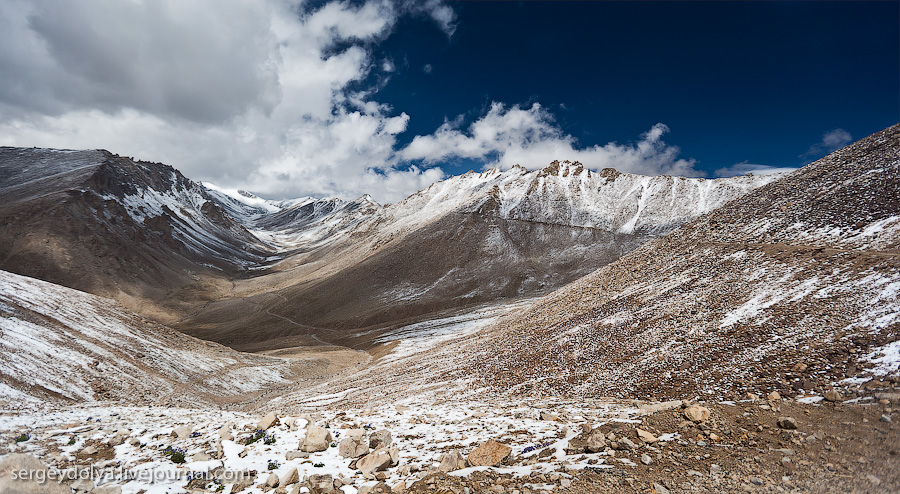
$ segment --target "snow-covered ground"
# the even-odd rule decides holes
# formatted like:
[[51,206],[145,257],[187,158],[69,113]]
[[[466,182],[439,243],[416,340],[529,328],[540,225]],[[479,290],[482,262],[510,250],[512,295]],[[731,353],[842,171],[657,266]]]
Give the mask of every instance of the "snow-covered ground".
[[[582,468],[608,468],[625,460],[606,453],[581,455],[564,462],[567,441],[581,432],[583,422],[596,426],[611,421],[630,423],[646,411],[625,403],[552,400],[521,402],[428,403],[414,400],[374,409],[322,409],[314,412],[280,415],[280,424],[265,431],[275,442],[258,441],[246,446],[241,443],[255,432],[261,416],[212,410],[159,407],[77,406],[0,416],[0,447],[4,452],[32,453],[59,470],[85,474],[87,466],[95,469],[92,480],[99,486],[121,486],[123,494],[183,493],[190,477],[218,474],[219,484],[212,480],[205,484],[212,490],[224,484],[223,493],[228,494],[237,472],[254,471],[252,487],[241,492],[263,493],[262,485],[272,472],[281,477],[296,467],[301,482],[308,475],[327,474],[343,479],[342,492],[353,494],[364,484],[374,484],[349,465],[352,459],[340,457],[336,445],[352,429],[362,429],[367,433],[388,429],[399,452],[399,466],[386,470],[387,484],[411,483],[439,463],[442,453],[455,449],[465,454],[489,439],[499,440],[512,447],[512,455],[526,461],[515,467],[493,469],[499,472],[526,475],[532,472],[562,472]],[[330,448],[301,458],[285,459],[288,452],[297,452],[309,423],[327,428],[334,439]],[[104,459],[82,455],[89,445],[104,451],[112,438],[115,445]],[[167,447],[185,452],[186,463],[176,465],[166,456]],[[562,420],[540,420],[541,412],[559,415]],[[179,427],[188,427],[180,439],[172,433]],[[224,427],[234,439],[222,439],[220,431]],[[27,433],[30,439],[16,443],[14,437]],[[466,475],[479,467],[459,470],[454,475]],[[544,450],[553,454],[536,458]]]

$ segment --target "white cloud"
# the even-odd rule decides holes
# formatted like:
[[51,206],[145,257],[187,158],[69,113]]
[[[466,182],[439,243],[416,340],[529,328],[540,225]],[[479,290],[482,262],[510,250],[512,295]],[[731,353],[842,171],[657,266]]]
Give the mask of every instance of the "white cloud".
[[0,143],[6,145],[109,149],[113,152],[171,164],[193,178],[252,190],[266,196],[336,195],[349,198],[369,192],[379,200],[394,201],[444,175],[439,169],[397,168],[393,154],[397,134],[405,130],[409,117],[371,100],[366,93],[350,93],[347,86],[366,77],[375,64],[370,58],[371,46],[389,34],[400,15],[429,15],[449,36],[456,18],[441,2],[410,3],[370,0],[362,4],[334,1],[310,11],[303,1],[277,0],[250,2],[212,0],[183,1],[51,0],[44,2],[0,0]]
[[838,128],[824,133],[821,141],[811,146],[809,150],[800,157],[809,157],[825,155],[843,147],[853,142],[851,134],[844,129]]
[[789,172],[796,170],[798,168],[788,167],[779,167],[743,162],[731,166],[718,169],[714,172],[714,177],[728,177],[744,175],[751,173],[755,175],[767,175],[776,173]]
[[430,64],[426,64],[422,67],[422,71],[426,74],[431,74],[433,70],[433,66]]
[[679,148],[663,143],[662,136],[669,130],[664,124],[656,124],[634,144],[615,143],[579,148],[575,138],[563,132],[546,109],[536,103],[529,108],[514,106],[508,107],[495,101],[487,113],[463,130],[461,117],[451,122],[446,122],[432,135],[415,137],[399,154],[405,159],[433,163],[454,158],[472,158],[489,160],[488,165],[506,169],[518,164],[528,168],[542,167],[556,159],[578,161],[593,169],[613,167],[621,171],[651,175],[664,174],[687,176],[703,175],[694,168],[694,160],[678,159]]

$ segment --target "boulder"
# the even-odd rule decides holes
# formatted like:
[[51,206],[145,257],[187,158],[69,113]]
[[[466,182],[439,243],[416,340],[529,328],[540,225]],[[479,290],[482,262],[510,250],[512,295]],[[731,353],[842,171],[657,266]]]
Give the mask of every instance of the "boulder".
[[324,451],[328,448],[332,440],[331,432],[326,429],[315,425],[312,425],[308,427],[305,438],[301,443],[298,449],[310,453]]
[[[73,493],[68,485],[61,484],[53,480],[48,480],[48,468],[39,460],[30,454],[11,454],[0,460],[0,494],[69,494]],[[17,474],[24,470],[35,474],[23,477]]]
[[391,431],[383,429],[375,432],[370,435],[369,441],[369,445],[372,449],[376,449],[383,446],[388,447],[392,444],[392,440]]
[[473,450],[468,456],[467,459],[469,466],[498,466],[511,455],[511,448],[492,439]]
[[365,475],[370,475],[377,471],[388,469],[392,461],[390,453],[386,450],[377,450],[359,459],[356,463],[356,468],[361,471]]
[[287,461],[296,459],[309,458],[309,453],[302,451],[289,451],[284,454]]
[[346,437],[339,442],[339,456],[346,458],[359,458],[369,453],[369,446],[364,436],[349,436],[351,437]]
[[441,456],[440,463],[438,470],[442,472],[449,472],[462,469],[466,467],[466,458],[457,450],[452,450],[452,451],[445,453]]
[[277,416],[273,413],[269,413],[260,420],[257,425],[257,429],[263,430],[267,430],[272,427],[279,424],[279,420]]
[[707,408],[694,404],[696,405],[691,405],[684,409],[684,416],[689,420],[696,423],[700,423],[704,422],[710,418],[710,412]]

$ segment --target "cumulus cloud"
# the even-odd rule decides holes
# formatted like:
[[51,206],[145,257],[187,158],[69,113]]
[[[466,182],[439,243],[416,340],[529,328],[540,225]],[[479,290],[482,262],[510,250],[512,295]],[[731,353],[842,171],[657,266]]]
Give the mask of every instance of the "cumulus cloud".
[[610,143],[600,146],[579,147],[574,137],[564,133],[547,110],[537,103],[530,107],[510,106],[495,102],[487,113],[462,130],[462,117],[446,122],[432,135],[417,136],[399,153],[404,159],[432,163],[455,158],[471,158],[487,160],[487,165],[506,169],[518,164],[527,168],[541,167],[556,159],[578,161],[593,169],[613,167],[621,171],[651,175],[664,174],[687,176],[703,175],[694,168],[694,161],[678,158],[679,148],[665,144],[661,137],[670,129],[663,124],[657,124],[641,136],[637,142],[629,144]]
[[311,9],[304,1],[276,0],[249,2],[211,0],[183,1],[49,0],[43,2],[0,0],[0,143],[7,145],[108,149],[123,154],[172,164],[193,178],[251,190],[272,197],[327,195],[353,197],[369,191],[380,200],[394,200],[444,175],[438,168],[398,167],[392,156],[397,134],[405,130],[409,116],[370,100],[366,93],[351,93],[348,88],[380,64],[371,59],[371,46],[388,35],[401,15],[427,15],[449,36],[454,28],[455,13],[440,1],[414,2],[371,0],[359,3],[333,1]]
[[853,140],[850,133],[843,129],[839,128],[824,133],[821,141],[811,146],[807,152],[800,157],[808,157],[819,156],[833,152],[853,142]]
[[790,172],[798,169],[791,167],[780,167],[742,162],[731,166],[718,169],[714,172],[714,177],[730,177],[744,175],[751,173],[755,175],[767,175],[777,173]]

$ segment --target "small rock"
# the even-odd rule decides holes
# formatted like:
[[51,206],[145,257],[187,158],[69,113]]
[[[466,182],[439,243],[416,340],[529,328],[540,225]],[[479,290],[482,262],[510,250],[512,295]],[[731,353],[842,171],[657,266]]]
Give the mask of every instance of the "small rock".
[[293,484],[299,482],[299,474],[297,468],[292,468],[280,479],[279,484],[281,486],[285,486]]
[[211,456],[205,453],[201,452],[196,454],[191,457],[191,461],[193,462],[197,462],[208,461],[212,459]]
[[498,466],[510,456],[512,449],[492,439],[473,450],[468,456],[467,459],[469,466]]
[[367,455],[359,459],[356,464],[356,468],[361,471],[365,475],[370,475],[377,471],[386,469],[391,464],[392,458],[388,451],[382,450],[378,450]]
[[442,472],[450,472],[465,468],[466,464],[466,459],[458,450],[452,450],[452,451],[445,453],[441,456],[440,464],[438,470]]
[[390,430],[380,430],[371,434],[369,440],[369,448],[376,449],[380,447],[389,447],[392,443],[392,438]]
[[309,458],[309,453],[302,451],[287,451],[285,455],[286,460],[292,460],[296,459]]
[[559,416],[555,414],[552,414],[548,412],[541,412],[540,415],[540,419],[546,421],[557,421],[559,420]]
[[658,483],[653,483],[652,486],[651,494],[670,494],[670,492],[667,488],[662,485]]
[[619,439],[618,444],[620,450],[633,450],[638,448],[638,445],[628,439],[624,437]]
[[652,444],[657,442],[658,440],[653,434],[647,431],[640,429],[636,429],[636,434],[638,438],[642,441],[647,444]]
[[723,474],[724,472],[722,468],[722,467],[717,464],[711,464],[710,467],[710,475],[715,476],[719,476]]
[[763,480],[757,477],[753,476],[751,476],[750,478],[749,476],[749,481],[753,484],[758,486],[762,486],[764,484]]
[[346,437],[341,440],[339,444],[339,456],[346,458],[359,458],[369,453],[369,446],[365,438],[361,436],[357,436],[355,437]]
[[704,422],[710,418],[710,412],[707,408],[697,405],[691,405],[684,409],[684,416],[688,419],[695,423],[700,423]]
[[881,481],[879,478],[874,475],[870,474],[866,474],[866,479],[874,485],[876,486],[880,485]]
[[328,448],[332,440],[331,432],[327,429],[314,425],[310,425],[307,430],[305,438],[301,443],[298,449],[310,453],[324,451]]
[[797,425],[795,419],[791,417],[780,417],[777,422],[778,427],[783,429],[792,430],[797,429]]
[[829,389],[824,395],[824,400],[831,402],[836,402],[843,401],[843,397],[840,392],[834,389]]
[[275,425],[279,425],[279,420],[277,416],[273,413],[269,413],[260,420],[257,425],[257,429],[267,430]]
[[185,439],[189,437],[193,429],[189,426],[183,426],[173,429],[172,435],[178,439]]
[[649,465],[653,462],[652,458],[648,455],[646,454],[642,454],[640,460],[644,465]]
[[311,475],[306,482],[311,494],[331,494],[334,490],[334,485],[332,476],[328,474],[324,474],[320,475]]
[[766,398],[770,401],[778,401],[782,399],[781,394],[776,391],[772,391]]
[[280,480],[277,474],[273,473],[270,473],[265,482],[265,485],[271,488],[277,487],[279,484]]
[[86,447],[80,451],[80,455],[87,456],[93,455],[98,453],[98,451],[96,447],[92,446],[88,446]]
[[891,416],[886,414],[882,414],[879,420],[882,422],[889,423],[893,422]]

